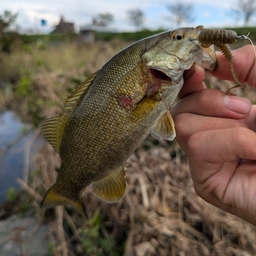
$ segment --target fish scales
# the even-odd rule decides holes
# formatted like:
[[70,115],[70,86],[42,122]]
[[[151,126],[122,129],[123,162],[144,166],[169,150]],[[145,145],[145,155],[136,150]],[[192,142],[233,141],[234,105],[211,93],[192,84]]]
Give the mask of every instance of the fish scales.
[[[169,110],[177,96],[183,84],[183,74],[185,70],[190,68],[195,62],[210,70],[214,68],[216,61],[213,49],[204,49],[195,41],[197,28],[184,28],[173,31],[169,31],[140,41],[124,49],[107,62],[101,69],[78,88],[74,92],[64,103],[63,113],[57,118],[50,119],[43,124],[43,131],[46,137],[60,155],[61,163],[56,183],[48,191],[42,203],[46,207],[51,207],[57,205],[72,204],[80,213],[84,212],[84,207],[81,201],[81,194],[84,188],[91,184],[92,192],[100,198],[108,202],[116,202],[124,196],[126,183],[125,178],[125,162],[138,146],[150,133],[155,137],[167,139],[173,139],[175,135],[174,125]],[[176,40],[175,33],[179,33],[183,36],[181,40]],[[53,139],[56,133],[58,139]]]
[[[138,56],[137,48],[132,51],[122,57],[121,60],[110,67],[109,70],[113,70],[111,74],[107,72],[100,76],[94,82],[100,81],[100,86],[96,86],[89,89],[88,94],[85,95],[80,105],[73,114],[66,128],[66,133],[70,135],[65,137],[67,141],[63,140],[61,148],[60,157],[62,154],[66,154],[71,157],[67,162],[69,163],[66,168],[78,168],[76,165],[77,161],[72,161],[76,158],[73,157],[74,148],[81,161],[84,160],[85,154],[88,159],[83,163],[85,163],[81,168],[85,169],[86,167],[96,165],[100,158],[105,156],[107,162],[111,160],[112,154],[108,157],[109,147],[103,146],[101,142],[102,141],[111,146],[113,137],[109,136],[110,131],[114,134],[118,134],[120,129],[128,134],[126,134],[130,139],[130,134],[126,132],[134,128],[130,122],[126,122],[127,116],[125,111],[119,111],[117,101],[113,98],[108,97],[114,92],[112,88],[116,80],[108,81],[110,74],[117,77],[117,83],[120,83],[120,77],[117,75],[120,74],[120,67],[124,69],[124,73],[130,73],[129,80],[135,80],[133,84],[138,84],[137,77],[133,75],[131,71],[126,65],[127,61],[126,56],[129,56],[128,60],[137,65],[131,68],[137,68],[139,57],[132,62],[132,56]],[[87,137],[85,143],[79,143],[72,139],[73,136],[83,138]],[[72,128],[75,126],[83,126],[84,130],[79,130],[80,135],[76,133],[78,132]],[[108,114],[106,113],[111,113],[107,119],[102,119],[102,115]],[[88,148],[91,148],[91,145],[97,145],[97,147],[88,152]],[[101,155],[104,149],[107,150],[106,154]],[[75,145],[71,145],[71,141],[74,141]],[[101,120],[101,125],[96,121]],[[105,127],[109,127],[108,131],[105,130]],[[107,88],[105,84],[111,84]],[[101,92],[101,98],[97,95]],[[83,175],[84,180],[88,178]],[[115,115],[114,112],[118,112],[118,115]],[[129,88],[125,90],[129,93]],[[91,127],[87,131],[86,127]],[[86,118],[86,122],[84,122],[84,118]],[[123,139],[119,143],[123,143]],[[72,150],[69,155],[70,148]],[[120,153],[120,149],[118,149],[119,155]],[[100,155],[96,155],[98,151]],[[115,147],[110,150],[115,150]],[[122,129],[124,126],[126,129]],[[104,162],[104,168],[105,166],[105,160]]]

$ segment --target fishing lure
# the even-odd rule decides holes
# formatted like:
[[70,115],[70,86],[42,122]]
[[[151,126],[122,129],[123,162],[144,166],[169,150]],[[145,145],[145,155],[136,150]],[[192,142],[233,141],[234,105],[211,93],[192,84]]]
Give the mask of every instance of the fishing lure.
[[246,39],[250,41],[252,45],[254,45],[248,36],[250,34],[238,36],[236,32],[232,30],[218,29],[204,29],[203,26],[198,35],[198,40],[201,46],[205,48],[212,46],[210,45],[215,45],[223,54],[225,58],[229,61],[231,68],[232,75],[237,85],[231,88],[227,91],[228,93],[232,89],[240,87],[244,88],[246,86],[240,82],[237,76],[232,59],[233,57],[229,44],[233,44],[234,43],[239,39],[245,40]]
[[240,37],[242,36],[238,37],[236,32],[232,30],[218,29],[202,29],[199,34],[199,35],[198,39],[201,45],[208,45],[208,47],[213,44],[231,44],[236,42],[238,38],[242,38]]

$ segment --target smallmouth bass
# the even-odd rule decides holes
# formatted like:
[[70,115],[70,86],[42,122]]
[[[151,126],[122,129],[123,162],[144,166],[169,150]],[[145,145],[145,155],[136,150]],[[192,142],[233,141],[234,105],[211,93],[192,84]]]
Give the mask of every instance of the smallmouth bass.
[[60,154],[61,164],[56,183],[48,190],[42,202],[42,207],[52,207],[58,205],[70,204],[83,214],[85,209],[80,196],[85,187],[91,184],[92,192],[98,197],[108,202],[117,202],[124,196],[126,187],[125,176],[125,162],[138,146],[150,133],[157,138],[171,140],[175,138],[175,130],[173,121],[169,111],[183,85],[183,73],[195,63],[211,71],[216,67],[215,51],[212,47],[203,48],[197,41],[199,31],[203,27],[199,26],[195,28],[182,28],[172,31],[168,31],[139,41],[129,46],[110,59],[98,72],[94,74],[74,91],[66,100],[61,114],[44,122],[42,128],[44,136],[53,147]]

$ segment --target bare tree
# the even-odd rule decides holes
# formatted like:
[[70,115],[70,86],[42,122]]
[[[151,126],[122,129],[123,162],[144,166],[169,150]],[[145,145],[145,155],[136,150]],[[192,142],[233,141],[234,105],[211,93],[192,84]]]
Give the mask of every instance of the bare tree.
[[172,21],[178,26],[185,22],[190,22],[194,20],[194,19],[192,15],[193,11],[193,6],[192,4],[180,3],[173,3],[175,4],[170,4],[165,7],[172,13],[171,18]]
[[133,10],[128,10],[127,13],[128,19],[130,23],[134,26],[136,30],[140,30],[144,22],[144,20],[145,20],[143,11],[139,9],[131,9]]
[[16,20],[18,14],[17,13],[13,14],[12,12],[8,11],[4,11],[4,14],[2,15],[0,15],[0,34],[1,34],[7,31],[13,24]]
[[2,49],[2,51],[10,53],[11,51],[12,46],[14,43],[18,38],[18,36],[13,33],[7,33],[11,31],[13,23],[14,25],[18,14],[17,13],[13,14],[12,12],[8,11],[3,11],[5,12],[1,15],[0,16],[0,52]]
[[113,22],[114,18],[112,14],[110,13],[99,13],[101,14],[97,14],[99,15],[93,18],[93,23],[94,25],[103,26],[108,26],[109,24]]
[[242,17],[244,25],[244,26],[248,25],[249,22],[252,17],[256,12],[256,1],[254,0],[237,0],[235,8],[232,8],[233,12],[235,13],[237,17]]

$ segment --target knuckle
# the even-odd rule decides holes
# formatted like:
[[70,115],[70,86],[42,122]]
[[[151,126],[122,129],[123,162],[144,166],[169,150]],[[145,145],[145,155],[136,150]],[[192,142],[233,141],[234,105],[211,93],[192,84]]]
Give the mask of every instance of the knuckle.
[[190,121],[188,121],[192,118],[191,117],[192,114],[186,113],[182,113],[178,115],[177,115],[174,120],[177,133],[182,134],[186,134],[188,129],[188,125]]
[[199,133],[192,134],[189,138],[187,145],[188,151],[196,155],[197,155],[197,152],[200,147],[200,143],[197,142],[201,141],[203,134],[203,132],[197,132]]
[[232,127],[235,128],[242,128],[246,129],[246,125],[240,121],[238,120],[232,120]]
[[237,140],[239,145],[242,145],[240,144],[244,143],[245,139],[245,134],[246,134],[248,130],[249,129],[243,126],[239,126],[234,128],[234,132],[232,133],[233,137],[232,139],[235,140]]

